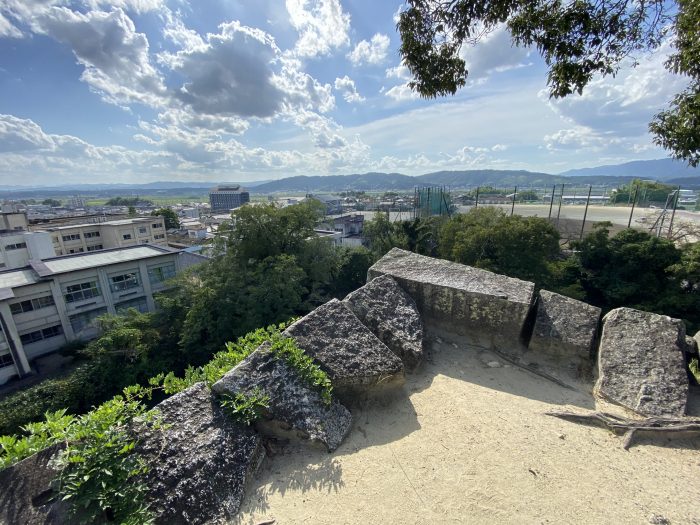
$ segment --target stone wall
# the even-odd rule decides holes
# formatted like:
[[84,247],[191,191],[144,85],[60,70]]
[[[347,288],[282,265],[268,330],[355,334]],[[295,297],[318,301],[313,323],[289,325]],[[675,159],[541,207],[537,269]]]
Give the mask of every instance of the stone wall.
[[[232,369],[211,390],[201,382],[157,405],[164,425],[160,428],[144,427],[136,429],[137,449],[151,468],[144,480],[148,488],[147,499],[159,523],[202,523],[230,519],[239,509],[247,484],[262,461],[264,441],[284,431],[286,437],[336,450],[352,427],[352,415],[345,405],[360,403],[379,388],[401,389],[405,373],[419,366],[424,351],[423,326],[438,327],[473,338],[488,337],[491,343],[512,354],[514,364],[523,354],[522,338],[529,339],[529,353],[557,358],[564,368],[573,363],[588,362],[595,353],[595,339],[600,309],[547,291],[540,291],[536,312],[532,309],[534,284],[474,268],[394,249],[368,270],[369,282],[342,301],[330,300],[293,324],[285,332],[329,375],[336,397],[329,402],[265,344]],[[686,352],[697,352],[695,342],[686,336],[682,321],[622,307],[605,316],[599,353],[597,391],[607,399],[643,415],[684,415],[689,387],[684,362]],[[67,523],[64,506],[50,499],[56,493],[51,481],[57,474],[48,461],[58,452],[52,447],[0,472],[0,523]],[[217,395],[249,394],[262,391],[270,400],[266,410],[252,427],[232,421],[221,408]],[[534,336],[530,339],[526,327],[534,319]]]

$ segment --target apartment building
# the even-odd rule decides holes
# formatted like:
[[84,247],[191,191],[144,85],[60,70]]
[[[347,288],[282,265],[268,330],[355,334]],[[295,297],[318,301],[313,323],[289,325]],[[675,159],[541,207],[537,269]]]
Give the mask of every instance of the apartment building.
[[63,255],[146,244],[167,246],[167,239],[164,218],[160,217],[141,217],[105,222],[62,226],[44,229],[51,234],[55,255]]
[[240,185],[232,184],[230,185],[219,185],[210,191],[209,196],[210,204],[212,213],[231,210],[237,208],[250,201],[250,193],[241,188]]
[[28,266],[13,270],[0,271],[0,385],[15,376],[24,376],[30,372],[30,364],[33,359],[57,350],[68,341],[93,338],[98,334],[92,323],[96,317],[105,313],[116,313],[131,307],[143,312],[155,310],[153,294],[164,289],[168,280],[185,267],[202,261],[202,257],[155,245],[138,245],[95,252],[47,258],[43,260],[32,260]]

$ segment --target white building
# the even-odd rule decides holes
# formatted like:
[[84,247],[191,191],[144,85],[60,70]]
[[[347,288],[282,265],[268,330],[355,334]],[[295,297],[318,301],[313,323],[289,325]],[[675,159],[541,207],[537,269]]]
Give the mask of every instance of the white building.
[[185,267],[203,261],[199,256],[153,245],[141,245],[96,252],[48,258],[43,260],[32,260],[27,267],[0,272],[0,385],[15,376],[23,376],[31,372],[30,364],[33,359],[57,350],[68,341],[94,338],[97,334],[92,322],[96,317],[105,313],[114,313],[132,307],[143,312],[155,310],[153,294],[165,288],[167,280]]
[[46,228],[45,230],[51,234],[54,248],[56,255],[62,255],[131,246],[142,244],[167,245],[167,237],[163,217],[142,217],[111,221]]

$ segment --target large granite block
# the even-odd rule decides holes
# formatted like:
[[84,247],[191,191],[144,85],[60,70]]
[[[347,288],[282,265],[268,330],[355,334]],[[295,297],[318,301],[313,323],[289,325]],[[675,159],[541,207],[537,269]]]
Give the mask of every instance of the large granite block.
[[496,345],[509,349],[521,338],[528,314],[533,303],[534,283],[499,275],[488,271],[425,256],[394,248],[368,270],[368,281],[382,275],[391,275],[415,301],[425,322],[464,335],[488,335]]
[[618,308],[608,313],[604,318],[598,359],[599,373],[596,390],[603,397],[645,416],[680,416],[685,415],[689,388],[685,365],[686,336],[684,322],[670,317],[628,308]]
[[145,475],[148,492],[147,498],[156,516],[156,523],[181,523],[194,524],[210,522],[233,516],[239,509],[246,485],[262,461],[264,451],[260,437],[252,428],[236,423],[226,415],[205,383],[199,383],[161,402],[156,408],[160,411],[161,428],[148,428],[139,430],[137,451],[145,458],[151,470]]
[[539,294],[535,324],[528,348],[535,353],[551,357],[560,358],[576,364],[590,364],[596,334],[601,313],[601,309],[580,301],[551,292],[542,289]]
[[289,431],[300,438],[323,444],[331,452],[338,447],[352,427],[352,414],[335,400],[329,405],[325,404],[318,392],[312,389],[302,380],[294,369],[270,351],[270,343],[265,343],[212,386],[212,390],[219,395],[250,394],[257,389],[270,398],[269,407],[263,418],[256,423],[256,429],[265,433],[289,435]]
[[396,282],[392,277],[386,275],[375,278],[362,287],[348,295],[344,301],[362,322],[403,361],[405,367],[409,370],[413,370],[423,358],[423,324],[415,302]]
[[27,458],[10,467],[0,471],[0,524],[56,525],[74,523],[68,519],[68,509],[66,504],[58,500],[56,486],[54,482],[60,472],[52,466],[52,462],[61,450],[63,446],[54,445]]
[[318,362],[319,366],[329,375],[336,393],[342,401],[351,400],[352,396],[374,387],[399,385],[404,383],[404,369],[402,361],[364,325],[359,320],[346,305],[334,298],[310,313],[287,328],[283,334],[293,338],[306,353]]

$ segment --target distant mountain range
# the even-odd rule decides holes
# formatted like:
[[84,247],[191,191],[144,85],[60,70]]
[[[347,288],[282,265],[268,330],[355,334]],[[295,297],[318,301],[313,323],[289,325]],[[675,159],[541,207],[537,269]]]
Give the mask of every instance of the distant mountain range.
[[[480,186],[506,187],[511,186],[547,186],[564,183],[582,185],[590,184],[611,186],[625,183],[635,178],[658,180],[691,189],[700,189],[700,169],[689,167],[685,164],[671,159],[660,159],[645,161],[635,161],[622,164],[570,170],[557,174],[551,174],[521,170],[487,170],[439,171],[417,176],[410,176],[398,173],[372,173],[345,175],[313,176],[295,176],[272,181],[241,182],[242,186],[254,193],[264,194],[277,193],[332,193],[351,190],[364,191],[409,191],[417,186],[428,185],[444,185],[454,189],[465,189]],[[165,181],[143,184],[81,184],[50,187],[0,186],[0,191],[25,194],[32,193],[108,193],[114,195],[126,192],[133,194],[147,194],[160,191],[174,193],[178,190],[196,190],[209,189],[219,183],[213,182],[174,182]]]
[[603,176],[628,177],[646,179],[651,179],[663,182],[683,178],[696,177],[700,177],[700,169],[690,167],[686,163],[670,159],[655,159],[657,160],[638,161],[634,161],[616,165],[608,165],[597,167],[568,170],[559,174],[566,177],[574,177],[589,176],[596,177]]

